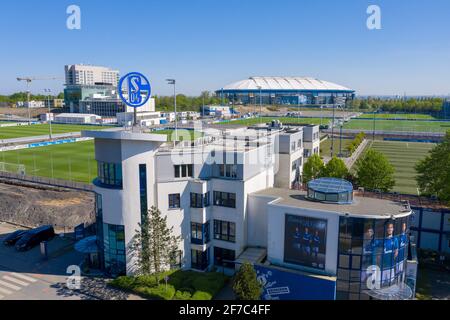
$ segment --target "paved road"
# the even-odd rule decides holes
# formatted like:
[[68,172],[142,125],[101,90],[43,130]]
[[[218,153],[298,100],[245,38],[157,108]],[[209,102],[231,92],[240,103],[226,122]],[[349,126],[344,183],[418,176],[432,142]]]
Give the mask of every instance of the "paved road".
[[0,223],[0,300],[82,300],[94,300],[101,299],[112,300],[139,299],[139,297],[115,290],[106,286],[107,279],[99,277],[81,277],[80,287],[75,290],[69,289],[67,282],[69,275],[66,271],[69,266],[77,266],[84,259],[83,255],[73,250],[73,243],[69,239],[57,237],[48,242],[49,258],[45,260],[41,257],[39,246],[25,252],[18,252],[12,247],[5,246],[2,242],[3,237],[17,229],[8,223]]

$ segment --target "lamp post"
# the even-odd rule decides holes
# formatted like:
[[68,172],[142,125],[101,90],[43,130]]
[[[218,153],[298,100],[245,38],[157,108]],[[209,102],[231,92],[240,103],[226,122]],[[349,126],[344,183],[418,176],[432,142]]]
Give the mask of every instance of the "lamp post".
[[177,112],[176,95],[176,80],[174,79],[166,79],[169,85],[173,85],[174,91],[174,102],[175,120],[175,143],[178,139],[177,132]]
[[259,116],[260,120],[260,124],[262,121],[262,117],[261,119],[262,111],[262,88],[261,86],[257,86],[257,87],[259,90],[259,96],[260,112]]
[[50,105],[50,99],[51,89],[44,89],[44,92],[47,93],[48,110],[49,122],[49,139],[52,140],[52,117]]

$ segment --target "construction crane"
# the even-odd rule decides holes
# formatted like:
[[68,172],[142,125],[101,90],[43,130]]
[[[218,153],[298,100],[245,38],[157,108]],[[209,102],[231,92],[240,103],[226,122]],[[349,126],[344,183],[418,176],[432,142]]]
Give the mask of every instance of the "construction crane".
[[26,82],[27,90],[27,99],[28,115],[29,123],[31,123],[31,119],[30,102],[30,92],[29,87],[32,82],[38,80],[59,80],[63,78],[57,77],[48,77],[44,78],[28,77],[17,77],[17,81],[24,81]]

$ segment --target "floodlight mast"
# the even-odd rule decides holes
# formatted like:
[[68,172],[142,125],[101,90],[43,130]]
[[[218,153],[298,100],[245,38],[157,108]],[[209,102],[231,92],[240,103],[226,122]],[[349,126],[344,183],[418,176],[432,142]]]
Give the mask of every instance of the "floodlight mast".
[[24,81],[26,82],[27,90],[27,98],[28,116],[29,124],[31,124],[31,120],[30,101],[30,92],[29,87],[32,82],[32,81],[41,80],[56,80],[61,79],[63,78],[53,77],[44,78],[28,77],[16,77],[17,81]]

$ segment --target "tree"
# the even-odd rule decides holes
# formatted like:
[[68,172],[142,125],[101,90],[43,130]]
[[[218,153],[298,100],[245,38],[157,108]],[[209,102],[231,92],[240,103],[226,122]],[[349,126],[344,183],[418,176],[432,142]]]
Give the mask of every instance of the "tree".
[[173,227],[168,228],[167,223],[167,216],[162,217],[160,210],[153,206],[142,218],[142,222],[139,225],[140,229],[136,230],[136,234],[133,240],[132,248],[137,256],[137,274],[144,274],[159,273],[165,268],[173,262],[174,254],[178,249],[178,244],[181,239],[179,236],[173,236]]
[[303,182],[306,183],[319,177],[324,167],[324,164],[322,160],[318,154],[315,154],[308,158],[308,159],[305,163],[303,169]]
[[369,149],[365,155],[356,162],[356,174],[358,185],[370,190],[380,190],[384,192],[387,192],[391,190],[395,184],[394,173],[395,172],[394,168],[383,154],[373,149]]
[[420,192],[426,195],[435,195],[441,200],[450,203],[450,131],[447,131],[443,142],[432,149],[427,157],[416,165],[416,170],[418,174],[416,178]]
[[334,156],[325,166],[319,176],[326,177],[339,178],[343,179],[348,177],[349,173],[344,161]]
[[251,263],[245,262],[240,268],[235,276],[233,284],[233,290],[239,300],[259,300],[262,293],[263,287],[261,283],[257,279],[257,275],[255,270]]

